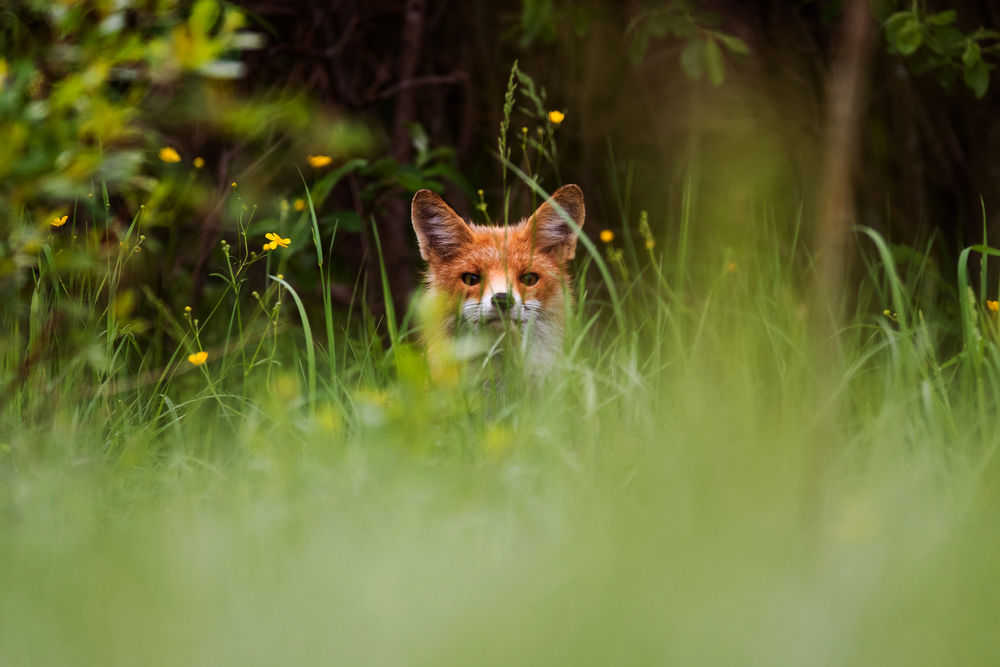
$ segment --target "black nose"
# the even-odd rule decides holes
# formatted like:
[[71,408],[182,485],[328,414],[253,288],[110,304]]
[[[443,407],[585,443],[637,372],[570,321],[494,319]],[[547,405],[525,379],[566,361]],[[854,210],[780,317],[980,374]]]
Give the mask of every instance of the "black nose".
[[491,301],[494,307],[501,311],[507,311],[514,303],[514,299],[507,293],[497,293],[492,296]]

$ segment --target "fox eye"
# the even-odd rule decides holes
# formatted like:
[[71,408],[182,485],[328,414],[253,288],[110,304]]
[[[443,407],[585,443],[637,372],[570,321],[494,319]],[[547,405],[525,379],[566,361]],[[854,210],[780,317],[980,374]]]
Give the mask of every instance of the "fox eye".
[[466,272],[462,274],[461,279],[463,283],[469,286],[473,286],[479,283],[481,279],[479,274]]
[[538,274],[533,272],[529,272],[520,276],[520,280],[524,285],[529,287],[534,285],[538,282],[539,278]]

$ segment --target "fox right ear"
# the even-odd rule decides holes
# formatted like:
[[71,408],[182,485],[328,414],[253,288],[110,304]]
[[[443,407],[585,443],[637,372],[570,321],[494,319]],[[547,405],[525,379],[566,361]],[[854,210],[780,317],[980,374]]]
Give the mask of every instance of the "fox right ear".
[[421,189],[415,195],[412,201],[411,210],[412,223],[417,236],[421,257],[429,262],[433,259],[446,260],[458,254],[464,246],[472,240],[471,230],[466,222],[438,195],[430,190]]

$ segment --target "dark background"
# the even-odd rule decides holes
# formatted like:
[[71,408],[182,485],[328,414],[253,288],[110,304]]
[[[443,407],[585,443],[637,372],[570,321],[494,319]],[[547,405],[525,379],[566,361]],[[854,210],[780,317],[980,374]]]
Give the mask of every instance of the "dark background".
[[[734,226],[753,204],[736,192],[758,156],[778,175],[759,185],[809,207],[826,114],[825,84],[839,44],[842,9],[836,2],[691,2],[723,31],[744,40],[751,52],[745,56],[726,53],[726,80],[718,86],[686,76],[679,61],[685,40],[668,35],[650,39],[641,58],[630,57],[637,16],[668,3],[615,2],[361,2],[242,2],[268,34],[267,47],[248,55],[252,74],[244,83],[253,90],[302,90],[333,108],[364,119],[380,129],[383,149],[402,163],[414,157],[407,123],[420,122],[434,145],[455,147],[455,163],[473,188],[483,188],[494,203],[499,198],[500,166],[494,155],[505,87],[513,60],[546,89],[550,106],[568,112],[559,133],[562,182],[578,182],[587,194],[589,232],[623,225],[615,194],[632,166],[629,211],[650,210],[653,225],[669,244],[679,205],[679,187],[695,146],[702,165],[703,196],[723,203]],[[856,168],[856,221],[884,232],[893,242],[931,250],[938,261],[951,261],[962,247],[982,240],[981,196],[991,228],[999,205],[997,97],[992,89],[980,100],[960,80],[948,82],[939,70],[915,71],[913,60],[889,52],[878,21],[894,9],[893,3],[875,3],[872,31],[877,32],[867,63],[861,156]],[[408,192],[397,190],[365,203],[356,198],[357,187],[345,182],[335,193],[342,205],[380,220],[395,294],[401,297],[413,289],[418,262],[408,224]],[[955,8],[961,30],[1000,25],[995,3],[931,3],[926,12]],[[474,212],[470,189],[446,182],[448,200],[464,215]],[[515,188],[515,211],[526,211],[525,192]],[[550,173],[543,185],[551,189],[558,185]]]
[[[241,205],[256,211],[249,233],[257,244],[265,231],[291,230],[277,208],[332,172],[363,156],[366,167],[348,170],[317,207],[324,244],[338,231],[331,258],[334,301],[382,311],[374,230],[378,231],[394,301],[401,312],[419,281],[420,264],[409,220],[409,198],[422,185],[439,189],[460,213],[473,217],[480,189],[493,219],[502,208],[505,187],[496,144],[513,61],[545,93],[544,108],[566,112],[557,132],[558,170],[544,163],[538,174],[544,189],[575,181],[587,196],[587,233],[612,229],[619,244],[638,239],[639,212],[646,211],[659,251],[669,254],[678,242],[684,187],[692,194],[692,250],[697,259],[740,255],[764,238],[796,238],[804,245],[789,249],[787,260],[808,270],[816,245],[835,97],[828,91],[847,40],[845,1],[747,2],[713,0],[458,2],[417,0],[249,1],[221,6],[240,8],[259,45],[227,55],[246,66],[241,77],[207,81],[195,68],[170,74],[170,63],[131,64],[123,46],[135,35],[148,44],[183,29],[200,3],[79,3],[61,19],[47,3],[23,0],[0,12],[9,73],[3,114],[31,131],[31,141],[12,149],[17,169],[0,172],[0,217],[9,248],[16,248],[26,215],[57,217],[92,202],[94,183],[107,182],[113,216],[102,242],[112,246],[141,208],[148,236],[147,277],[170,309],[207,299],[221,239],[233,242]],[[1000,207],[998,96],[989,78],[996,63],[1000,14],[995,2],[921,2],[874,0],[866,5],[868,46],[858,64],[857,158],[849,161],[848,223],[872,226],[891,241],[902,269],[917,262],[938,300],[955,301],[954,261],[963,247],[1000,236],[995,213]],[[29,103],[52,102],[79,71],[106,53],[105,43],[118,47],[117,73],[93,96],[130,110],[133,126],[96,144],[69,103],[60,122],[31,115]],[[522,82],[510,122],[511,161],[524,167],[516,139],[522,125],[532,132],[545,122],[524,96]],[[306,285],[317,285],[315,260],[300,238],[287,268],[312,301]],[[925,33],[920,46],[903,54],[890,26],[894,17],[908,11]],[[63,156],[80,151],[81,141],[103,162],[68,184]],[[716,71],[688,58],[692,42],[725,44],[730,39],[746,47],[721,49]],[[524,215],[536,204],[528,187],[508,175],[512,215]],[[962,48],[975,40],[984,89],[966,84]],[[0,286],[23,299],[32,282],[25,273],[0,274]],[[178,148],[184,162],[167,166],[154,157],[164,144]],[[309,153],[332,154],[328,169],[311,171],[305,159]],[[109,38],[99,26],[117,12],[124,26]],[[205,158],[204,170],[191,171],[195,155]],[[222,30],[222,18],[208,24],[211,35]],[[142,163],[124,159],[127,151],[142,155]],[[996,298],[993,280],[984,297]],[[81,214],[72,224],[92,224]],[[48,232],[45,220],[30,223]]]

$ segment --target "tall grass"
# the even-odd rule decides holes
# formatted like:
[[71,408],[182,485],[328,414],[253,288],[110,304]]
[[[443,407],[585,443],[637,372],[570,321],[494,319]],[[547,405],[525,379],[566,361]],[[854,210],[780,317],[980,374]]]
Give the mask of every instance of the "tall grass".
[[[237,244],[217,254],[227,289],[218,302],[185,316],[162,304],[161,319],[177,341],[176,349],[143,349],[144,337],[117,317],[115,289],[127,276],[142,230],[137,218],[117,249],[85,230],[50,238],[35,277],[27,317],[5,317],[0,428],[0,664],[638,664],[993,664],[1000,648],[995,629],[1000,585],[996,446],[997,314],[971,296],[967,260],[972,253],[997,254],[987,246],[968,249],[955,273],[959,322],[922,297],[927,268],[902,275],[890,246],[870,229],[857,232],[868,270],[833,373],[817,372],[819,341],[806,314],[803,270],[787,260],[799,254],[797,213],[777,225],[775,208],[762,210],[751,223],[765,232],[744,248],[720,248],[694,232],[699,213],[689,178],[679,210],[624,215],[613,244],[583,239],[564,359],[541,381],[512,367],[500,385],[484,381],[495,369],[453,350],[444,363],[428,359],[412,323],[435,313],[419,306],[386,336],[373,316],[342,318],[330,300],[326,273],[322,317],[313,319],[296,293],[309,288],[278,277],[282,249],[267,255],[273,280],[251,298],[243,284],[254,258],[246,226],[236,227]],[[321,276],[324,254],[310,197],[301,229],[311,229]],[[65,264],[71,242],[105,260],[83,266]],[[669,216],[680,216],[681,241],[648,231]],[[210,360],[194,367],[186,357],[203,346]],[[832,409],[833,428],[815,416]]]

